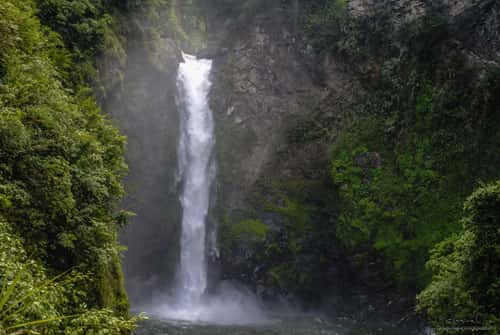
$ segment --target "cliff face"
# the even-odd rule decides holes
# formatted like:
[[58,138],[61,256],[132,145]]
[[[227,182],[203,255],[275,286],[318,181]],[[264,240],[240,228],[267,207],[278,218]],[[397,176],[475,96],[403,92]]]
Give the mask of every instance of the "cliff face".
[[121,241],[127,248],[123,265],[126,281],[126,287],[133,305],[150,300],[154,292],[165,289],[165,283],[172,281],[179,253],[178,243],[180,214],[180,206],[177,195],[177,185],[176,178],[178,126],[179,122],[175,100],[177,68],[181,58],[180,42],[177,38],[177,28],[166,19],[172,15],[169,7],[148,5],[138,12],[119,19],[118,24],[124,27],[120,30],[123,48],[120,59],[114,53],[106,54],[99,61],[99,69],[102,78],[103,92],[102,102],[105,110],[109,114],[127,138],[126,160],[130,171],[125,180],[126,197],[121,205],[135,214],[121,233]]
[[[333,196],[330,174],[331,148],[344,126],[359,110],[359,101],[366,95],[367,77],[360,76],[360,66],[344,55],[330,51],[315,52],[311,35],[303,32],[307,3],[299,1],[240,1],[212,0],[197,2],[174,1],[175,10],[166,19],[171,25],[154,39],[139,34],[131,37],[127,52],[127,63],[120,69],[124,79],[109,85],[106,105],[129,137],[128,207],[137,214],[122,237],[128,248],[125,264],[128,286],[133,298],[136,287],[143,292],[161,288],[172,279],[178,259],[179,207],[175,178],[178,117],[175,104],[175,76],[180,58],[178,46],[214,60],[211,101],[216,123],[216,143],[217,179],[213,192],[210,220],[212,233],[218,228],[219,246],[211,245],[211,267],[221,278],[242,280],[253,286],[262,296],[297,293],[300,289],[294,286],[316,286],[316,291],[346,291],[368,286],[385,287],[379,259],[371,260],[361,269],[353,270],[350,264],[352,257],[339,247],[335,230],[339,200]],[[464,54],[471,64],[498,63],[500,10],[497,1],[436,1],[416,0],[388,1],[353,0],[346,2],[349,14],[356,18],[371,17],[382,7],[396,25],[402,25],[426,15],[438,15],[449,20],[451,32],[445,44]],[[264,251],[262,242],[254,243],[255,235],[230,248],[223,232],[239,227],[242,222],[261,222],[255,230],[266,231],[271,242]],[[277,264],[296,259],[298,263],[296,272],[320,273],[314,278],[301,279],[299,274],[286,284]],[[379,154],[375,152],[359,157],[360,165],[384,164]],[[284,255],[297,244],[315,253]],[[116,69],[116,62],[108,61],[103,64]],[[377,59],[368,71],[377,71]],[[316,293],[307,291],[299,293],[307,297]],[[316,246],[320,236],[325,243]],[[189,35],[197,43],[189,44]],[[115,70],[102,69],[109,73]]]
[[220,44],[220,54],[216,56],[213,80],[212,105],[217,122],[218,199],[218,203],[229,211],[239,208],[245,208],[245,196],[256,182],[275,160],[278,152],[283,150],[286,143],[285,131],[292,120],[308,112],[307,101],[314,100],[321,96],[321,89],[315,82],[311,64],[308,65],[307,52],[292,31],[292,23],[286,10],[277,6],[259,14],[250,21],[246,27],[239,27],[236,36],[230,36]]
[[122,241],[127,247],[124,269],[127,280],[127,287],[131,300],[135,303],[146,292],[152,292],[163,287],[165,283],[172,279],[179,250],[178,246],[179,226],[179,205],[177,195],[175,176],[176,168],[176,146],[178,134],[178,117],[175,102],[175,81],[180,55],[180,51],[172,40],[162,39],[151,45],[152,50],[142,44],[131,45],[127,53],[128,59],[122,86],[109,95],[106,106],[128,139],[127,149],[127,162],[129,166],[129,173],[125,181],[127,194],[124,206],[136,215],[122,233]]
[[176,83],[178,67],[182,59],[181,50],[192,54],[202,48],[205,42],[205,22],[200,12],[201,8],[196,1],[173,1],[146,4],[128,17],[117,18],[121,28],[123,49],[117,58],[116,52],[105,54],[99,62],[102,86],[102,100],[104,107],[127,137],[127,161],[129,172],[125,180],[126,197],[122,206],[135,214],[121,233],[121,241],[127,248],[123,264],[126,280],[126,287],[133,305],[150,302],[158,292],[164,292],[174,280],[180,254],[179,245],[181,218],[181,208],[178,195],[179,185],[177,178],[177,147],[179,135],[179,118],[176,102]]
[[500,4],[496,1],[479,1],[465,0],[459,1],[449,2],[445,8],[445,13],[451,17],[458,38],[464,41],[465,47],[474,53],[476,58],[486,62],[495,62],[498,64],[500,57]]
[[[300,18],[303,13],[299,2],[284,3],[279,1],[261,2],[252,2],[252,10],[239,12],[234,6],[229,12],[209,12],[209,21],[213,23],[209,28],[210,37],[208,55],[214,57],[213,87],[211,95],[211,103],[216,121],[216,134],[217,184],[214,191],[214,202],[212,217],[218,226],[221,257],[213,262],[218,265],[222,279],[239,279],[252,286],[264,297],[280,294],[260,271],[268,261],[262,250],[256,251],[244,241],[235,249],[227,250],[227,240],[222,232],[245,223],[248,219],[256,219],[271,229],[271,234],[286,235],[283,216],[265,208],[284,201],[279,194],[292,185],[297,186],[320,202],[329,200],[321,198],[330,185],[328,176],[329,144],[335,136],[335,125],[340,125],[353,102],[353,96],[361,93],[360,86],[346,64],[328,54],[316,55],[302,32]],[[321,286],[330,280],[342,286],[339,274],[342,261],[338,261],[338,268],[329,267],[320,277]],[[302,130],[307,129],[319,113],[325,127],[317,134],[304,135]],[[339,258],[338,252],[334,251],[333,258]],[[254,263],[256,256],[262,260]],[[312,141],[301,137],[312,137]]]
[[499,33],[500,11],[500,6],[497,1],[489,0],[443,0],[439,1],[421,0],[390,0],[382,2],[370,0],[352,0],[347,2],[351,13],[357,16],[364,16],[372,14],[376,9],[382,6],[389,8],[393,16],[393,19],[401,22],[412,20],[426,14],[437,15],[441,15],[449,20],[454,29],[454,37],[462,41],[467,49],[476,53],[483,59],[490,61],[498,61],[499,53],[498,54],[500,39]]
[[[209,12],[209,48],[205,54],[215,59],[211,100],[216,120],[218,173],[213,218],[220,226],[235,225],[249,219],[258,219],[285,240],[290,239],[287,221],[286,203],[304,197],[307,204],[320,209],[311,214],[314,225],[330,224],[335,229],[337,199],[327,198],[332,187],[329,175],[331,154],[330,149],[344,123],[357,113],[356,103],[365,95],[364,87],[370,83],[361,83],[358,69],[344,56],[329,52],[315,53],[301,26],[301,20],[305,15],[304,4],[296,1],[266,2],[252,1],[242,10],[235,5],[229,9]],[[444,47],[445,52],[459,50],[472,65],[498,63],[499,23],[499,4],[495,1],[386,1],[352,0],[347,3],[348,11],[355,17],[369,17],[382,7],[396,25],[402,25],[428,15],[444,17],[450,23],[451,31],[446,40],[452,47]],[[336,248],[336,233],[332,233],[331,240],[331,258],[322,265],[322,276],[318,285],[338,292],[343,283],[350,282],[349,289],[362,286],[385,287],[380,271],[383,266],[375,260],[356,273],[347,263],[349,257]],[[238,250],[224,253],[224,241],[219,241],[223,255],[219,261],[223,278],[243,280],[253,285],[263,295],[277,293],[269,291],[272,281],[261,271],[269,257],[269,251],[255,250],[242,243]],[[379,157],[377,152],[368,154]]]
[[248,210],[248,197],[260,179],[267,177],[294,177],[303,174],[308,165],[317,163],[324,151],[323,147],[292,148],[289,143],[292,129],[303,120],[316,112],[324,103],[333,106],[327,117],[338,120],[358,87],[356,81],[345,64],[328,55],[317,56],[300,30],[297,16],[302,14],[297,7],[277,1],[264,4],[253,4],[257,8],[249,15],[244,13],[229,19],[222,13],[212,13],[211,44],[216,46],[207,54],[214,57],[213,89],[211,95],[212,108],[217,122],[217,145],[218,185],[216,191],[218,214],[225,213],[227,218],[239,217],[238,212]]

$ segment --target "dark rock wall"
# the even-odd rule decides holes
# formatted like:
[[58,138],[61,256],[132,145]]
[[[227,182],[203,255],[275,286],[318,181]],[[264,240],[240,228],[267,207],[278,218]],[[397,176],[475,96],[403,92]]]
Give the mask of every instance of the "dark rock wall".
[[[284,180],[289,183],[299,182],[312,183],[318,198],[329,186],[328,169],[330,156],[329,148],[336,138],[335,125],[341,127],[345,119],[355,111],[354,100],[363,93],[355,72],[344,59],[329,53],[316,55],[301,32],[300,18],[303,13],[299,1],[241,1],[247,5],[222,7],[223,0],[213,0],[207,11],[209,19],[209,46],[205,54],[215,59],[211,103],[216,119],[217,155],[218,173],[213,214],[215,223],[236,223],[249,218],[259,218],[271,227],[279,226],[280,218],[257,212],[251,201],[255,194],[266,199],[271,195],[260,186],[272,180]],[[391,11],[394,22],[402,23],[429,13],[447,17],[452,25],[452,39],[459,43],[474,62],[499,62],[499,1],[432,1],[416,0],[386,1],[350,0],[347,5],[354,16],[371,15],[379,5]],[[315,119],[328,122],[328,133],[323,135],[322,140],[309,143],[290,143],[287,133],[309,115],[322,114]],[[248,267],[244,259],[236,255],[225,255],[218,261],[222,278],[236,278],[248,281],[256,280],[257,268]],[[338,254],[339,268],[332,269],[325,280],[332,290],[342,291],[349,269],[341,264],[344,255]],[[355,286],[360,276],[375,286],[383,287],[384,283],[374,281],[374,272],[367,267],[366,273],[359,273],[346,280]]]
[[394,20],[401,22],[414,19],[425,14],[439,15],[447,18],[452,25],[454,37],[464,43],[464,47],[473,52],[480,58],[484,60],[498,62],[500,57],[500,3],[495,0],[388,0],[381,1],[366,0],[351,0],[347,2],[351,12],[357,16],[368,15],[373,14],[376,7],[383,7],[391,9]]
[[216,119],[217,152],[218,174],[217,203],[221,210],[229,212],[245,208],[245,198],[264,171],[274,164],[279,151],[284,149],[286,143],[285,132],[291,121],[310,111],[307,106],[307,101],[314,100],[321,96],[321,87],[315,82],[313,66],[303,54],[303,45],[293,33],[293,22],[287,10],[279,5],[272,8],[263,10],[250,19],[240,18],[245,24],[241,27],[236,20],[225,24],[226,29],[238,32],[230,35],[225,34],[218,47],[218,52],[215,57],[211,103]]
[[127,249],[123,262],[127,289],[133,305],[149,303],[154,296],[170,289],[174,281],[180,255],[179,242],[182,211],[178,195],[180,186],[177,177],[177,152],[179,117],[176,104],[176,83],[178,66],[182,59],[181,49],[191,54],[205,47],[206,24],[200,0],[175,0],[166,5],[161,2],[153,4],[130,17],[122,18],[124,46],[123,59],[118,59],[104,55],[99,64],[103,79],[103,102],[105,110],[111,115],[127,138],[127,160],[129,171],[125,184],[127,195],[122,206],[136,214],[121,233],[121,241]]
[[[279,225],[281,219],[256,212],[251,199],[256,194],[263,197],[268,196],[260,184],[273,180],[284,180],[291,183],[313,181],[319,192],[328,185],[327,167],[329,159],[327,142],[298,145],[289,143],[289,131],[305,118],[319,111],[324,104],[330,106],[327,117],[340,124],[354,94],[359,93],[359,86],[346,66],[329,55],[316,55],[301,32],[298,16],[302,15],[299,2],[270,1],[263,4],[252,2],[255,6],[251,16],[244,10],[240,12],[233,7],[231,11],[211,13],[209,36],[212,49],[207,52],[214,57],[213,87],[211,95],[211,104],[215,116],[217,141],[216,150],[218,170],[213,215],[217,223],[236,223],[249,218],[262,217],[266,224],[273,226]],[[249,267],[244,258],[239,255],[224,255],[219,261],[222,278],[236,278],[258,286],[254,280],[256,269]]]
[[180,51],[172,39],[158,39],[149,41],[131,40],[127,52],[127,62],[123,72],[123,81],[108,93],[105,106],[127,137],[127,162],[129,166],[129,174],[125,181],[127,194],[123,206],[136,214],[122,233],[121,241],[128,248],[125,253],[124,268],[127,290],[133,304],[148,299],[157,291],[165,288],[172,279],[175,269],[179,252],[178,246],[180,207],[177,195],[176,170],[177,158],[178,116],[175,101],[177,68],[180,61]]

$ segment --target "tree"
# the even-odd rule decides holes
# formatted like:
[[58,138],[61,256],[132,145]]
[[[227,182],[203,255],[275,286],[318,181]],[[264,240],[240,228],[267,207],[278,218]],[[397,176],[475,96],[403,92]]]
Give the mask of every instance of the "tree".
[[493,329],[492,324],[498,326],[500,321],[500,303],[498,299],[500,295],[500,180],[488,185],[484,185],[477,189],[467,200],[464,207],[463,230],[460,234],[439,244],[433,251],[428,266],[431,270],[433,275],[431,284],[418,296],[418,310],[427,314],[436,325],[442,326],[452,320],[466,320],[470,323],[476,320],[486,328]]

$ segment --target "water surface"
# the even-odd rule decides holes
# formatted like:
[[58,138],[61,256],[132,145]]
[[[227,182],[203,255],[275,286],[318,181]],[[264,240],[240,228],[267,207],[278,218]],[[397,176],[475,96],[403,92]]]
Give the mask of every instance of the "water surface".
[[280,319],[268,324],[254,325],[218,325],[154,319],[147,320],[141,323],[135,333],[135,335],[379,335],[413,335],[424,334],[424,331],[417,331],[415,326],[413,329],[384,322],[379,322],[367,324],[361,324],[356,321],[344,318],[340,318],[328,321],[318,317],[291,317],[287,319]]

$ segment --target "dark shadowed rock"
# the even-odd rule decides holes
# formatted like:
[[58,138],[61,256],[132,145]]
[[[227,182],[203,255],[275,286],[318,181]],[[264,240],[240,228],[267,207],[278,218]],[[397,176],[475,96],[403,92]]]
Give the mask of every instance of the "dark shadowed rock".
[[382,160],[380,154],[376,152],[364,152],[366,153],[362,153],[355,156],[355,161],[358,166],[364,169],[374,168],[378,168],[382,166]]

